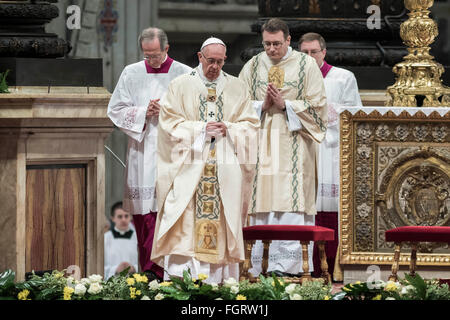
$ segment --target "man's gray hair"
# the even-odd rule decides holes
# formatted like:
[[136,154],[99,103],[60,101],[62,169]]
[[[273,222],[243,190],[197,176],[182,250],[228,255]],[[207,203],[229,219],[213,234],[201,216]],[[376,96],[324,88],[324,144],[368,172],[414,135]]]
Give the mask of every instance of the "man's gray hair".
[[158,38],[160,43],[160,48],[162,52],[168,44],[168,39],[167,35],[162,29],[154,27],[150,27],[142,31],[140,37],[139,35],[138,43],[142,51],[142,43],[145,41],[151,41],[155,39],[156,38]]
[[326,43],[324,39],[320,34],[311,32],[309,33],[303,34],[299,40],[298,45],[299,49],[303,41],[304,42],[311,42],[317,40],[322,50],[326,49]]

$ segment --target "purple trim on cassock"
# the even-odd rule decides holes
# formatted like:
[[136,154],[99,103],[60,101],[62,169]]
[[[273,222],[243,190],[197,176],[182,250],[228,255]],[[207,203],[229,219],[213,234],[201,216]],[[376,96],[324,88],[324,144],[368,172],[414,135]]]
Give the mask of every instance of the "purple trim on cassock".
[[156,212],[149,212],[151,213],[140,215],[142,214],[133,215],[133,221],[135,226],[137,239],[138,243],[139,260],[141,271],[152,271],[162,279],[163,277],[163,269],[151,260],[151,255],[155,230],[157,214]]
[[154,74],[161,73],[168,73],[172,63],[173,63],[174,60],[168,56],[167,55],[167,59],[161,64],[160,68],[154,68],[150,66],[146,60],[145,61],[144,59],[147,72],[148,73],[156,73]]
[[321,68],[320,69],[322,73],[324,79],[326,76],[333,66],[328,64],[326,61],[323,61],[323,64]]

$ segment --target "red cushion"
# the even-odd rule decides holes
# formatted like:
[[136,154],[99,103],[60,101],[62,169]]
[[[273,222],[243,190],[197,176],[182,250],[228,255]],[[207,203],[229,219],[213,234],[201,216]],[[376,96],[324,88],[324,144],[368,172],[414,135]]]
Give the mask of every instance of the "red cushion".
[[334,240],[334,230],[328,228],[317,226],[282,225],[259,225],[257,226],[243,227],[243,234],[244,240],[287,240],[310,241],[330,241]]
[[406,241],[421,242],[450,242],[450,227],[440,226],[405,226],[385,231],[386,241],[393,242],[391,241],[398,242]]

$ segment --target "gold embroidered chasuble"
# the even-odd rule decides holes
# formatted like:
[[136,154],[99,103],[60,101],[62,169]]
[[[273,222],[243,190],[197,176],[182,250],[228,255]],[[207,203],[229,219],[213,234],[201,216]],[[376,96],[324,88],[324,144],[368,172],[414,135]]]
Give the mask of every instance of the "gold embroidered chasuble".
[[[257,133],[260,123],[251,103],[249,94],[241,80],[222,72],[220,77],[213,83],[202,81],[198,68],[189,74],[183,75],[171,82],[167,94],[161,101],[158,131],[158,178],[157,182],[158,212],[151,259],[163,267],[163,257],[170,255],[179,255],[193,257],[200,261],[216,264],[240,263],[244,258],[242,227],[245,222],[251,195],[251,188],[255,173],[257,145]],[[206,123],[211,121],[223,122],[227,127],[227,137],[216,137],[214,142],[204,136]],[[254,159],[253,163],[240,163],[240,159]]]
[[316,215],[316,209],[318,144],[324,139],[327,125],[327,104],[322,75],[314,59],[297,51],[292,51],[288,57],[281,60],[277,65],[273,64],[265,52],[258,54],[245,64],[239,76],[246,83],[253,102],[263,102],[269,81],[273,83],[281,90],[282,96],[293,110],[300,121],[301,129],[297,131],[289,131],[287,123],[288,113],[272,107],[262,113],[258,159],[257,172],[253,185],[252,198],[248,213],[269,212],[273,211],[282,212],[302,212],[312,215]]

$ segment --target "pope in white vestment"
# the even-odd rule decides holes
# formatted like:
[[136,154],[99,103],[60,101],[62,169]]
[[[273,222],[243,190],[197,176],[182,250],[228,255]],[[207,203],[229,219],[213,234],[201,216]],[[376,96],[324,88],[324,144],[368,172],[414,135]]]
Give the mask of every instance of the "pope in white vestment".
[[158,132],[158,214],[152,253],[152,260],[165,268],[165,280],[172,276],[182,277],[184,271],[190,269],[192,276],[198,278],[198,274],[207,274],[207,282],[219,283],[228,278],[239,279],[239,262],[244,261],[244,251],[242,229],[245,222],[256,160],[257,144],[257,132],[260,122],[251,104],[249,95],[242,81],[221,71],[225,58],[226,47],[222,41],[216,38],[209,38],[203,45],[199,57],[200,65],[189,74],[184,75],[172,81],[161,103]]
[[[281,19],[271,19],[262,28],[263,43],[265,51],[255,56],[245,64],[239,76],[246,83],[256,109],[261,118],[260,149],[256,176],[253,186],[252,200],[250,208],[250,225],[314,225],[316,211],[317,173],[317,156],[318,144],[325,138],[327,122],[327,107],[323,79],[316,63],[311,57],[293,50],[290,46],[290,37],[287,25]],[[299,241],[272,241],[269,251],[269,263],[268,270],[282,275],[302,273],[302,251]],[[252,267],[249,271],[255,276],[261,271],[262,251],[262,242],[257,241],[252,254]],[[309,245],[309,271],[312,271],[312,245]]]
[[[170,58],[167,53],[168,45],[162,51],[159,37],[153,38],[143,38],[140,43],[146,58],[142,61],[126,66],[119,79],[108,106],[108,115],[115,125],[123,132],[128,135],[128,144],[123,202],[124,209],[132,214],[138,236],[141,271],[152,270],[154,266],[150,259],[157,205],[156,188],[157,136],[158,118],[157,109],[159,100],[166,91],[170,81],[183,74],[190,72],[193,69]],[[162,270],[153,270],[158,274],[162,278]],[[153,114],[148,111],[153,107],[157,110]],[[150,32],[156,28],[149,28]]]

